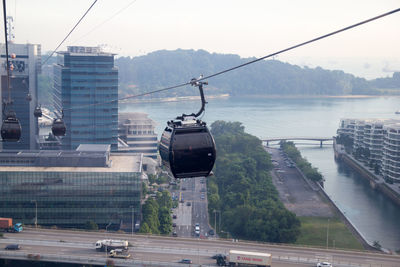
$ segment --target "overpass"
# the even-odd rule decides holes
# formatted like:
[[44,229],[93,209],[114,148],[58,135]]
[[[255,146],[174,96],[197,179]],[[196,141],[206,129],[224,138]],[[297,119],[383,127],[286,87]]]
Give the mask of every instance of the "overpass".
[[263,145],[265,142],[267,147],[268,147],[270,142],[290,141],[315,141],[320,142],[320,147],[322,147],[324,141],[333,141],[333,137],[298,137],[290,136],[288,137],[277,137],[262,139]]
[[[155,266],[176,267],[181,259],[185,258],[193,261],[192,266],[216,266],[216,261],[210,257],[218,253],[226,253],[231,249],[250,251],[267,252],[272,254],[273,262],[272,267],[288,267],[315,266],[318,261],[330,261],[334,266],[383,267],[399,267],[400,256],[360,251],[349,251],[338,249],[316,248],[287,245],[283,245],[254,242],[212,238],[208,239],[192,238],[168,237],[121,233],[74,231],[69,230],[33,229],[28,228],[23,233],[4,233],[4,238],[0,238],[0,248],[2,248],[7,244],[19,244],[23,247],[18,251],[8,251],[0,249],[0,259],[35,261],[60,262],[96,265],[102,266],[106,265],[123,266]],[[130,245],[129,252],[133,256],[129,259],[108,259],[105,252],[97,252],[94,247],[94,243],[100,239],[119,239],[128,240]]]

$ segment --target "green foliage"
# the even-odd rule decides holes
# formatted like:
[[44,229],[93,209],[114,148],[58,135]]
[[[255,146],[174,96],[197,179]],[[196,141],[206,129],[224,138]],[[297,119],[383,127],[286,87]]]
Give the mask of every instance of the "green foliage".
[[[230,72],[213,79],[213,83],[206,87],[207,94],[228,93],[232,95],[334,95],[357,94],[381,94],[376,88],[383,86],[387,88],[400,88],[397,74],[392,78],[378,79],[370,81],[336,70],[332,71],[319,68],[304,68],[275,60],[264,60],[235,72]],[[173,51],[161,50],[142,56],[132,58],[128,57],[120,57],[114,62],[119,68],[120,95],[136,94],[169,86],[187,81],[193,77],[197,77],[200,73],[206,76],[250,61],[255,58],[241,58],[237,55],[209,53],[203,50],[185,50],[180,49]],[[186,87],[179,91],[179,95],[197,95],[197,91],[192,87]],[[171,91],[157,93],[151,97],[171,97]]]
[[87,221],[85,225],[85,229],[90,230],[98,230],[98,226],[95,222],[91,221]]
[[343,222],[339,218],[335,217],[331,218],[321,217],[299,217],[301,223],[300,234],[296,242],[296,244],[306,245],[311,246],[315,246],[326,247],[326,243],[328,224],[329,219],[329,237],[328,244],[329,248],[336,247],[334,248],[353,249],[362,250],[363,248],[362,244],[357,240]]
[[232,122],[216,121],[211,126],[212,132],[215,138],[218,154],[214,172],[215,176],[208,178],[208,204],[210,215],[216,210],[221,211],[222,229],[229,232],[236,238],[273,242],[294,242],[299,234],[300,222],[292,212],[288,211],[280,201],[276,190],[272,183],[269,171],[272,167],[270,156],[262,146],[261,140],[244,132],[244,127],[238,122]]
[[143,233],[162,234],[169,234],[172,229],[172,220],[170,211],[173,206],[172,198],[168,191],[163,191],[162,193],[158,192],[156,200],[152,198],[148,198],[142,209],[143,222],[139,232]]
[[144,198],[148,192],[148,188],[146,184],[147,183],[142,182],[142,197]]
[[158,215],[159,207],[159,206],[155,199],[149,198],[143,206],[142,211],[143,220],[142,227],[143,227],[144,223],[146,223],[150,229],[150,233],[157,234],[161,233],[159,231],[160,224]]
[[312,166],[305,158],[302,158],[301,154],[295,146],[293,142],[289,142],[281,141],[280,146],[290,159],[292,159],[300,170],[301,170],[306,177],[311,180],[316,182],[320,182],[323,181],[323,177],[321,173],[319,172],[317,168],[313,167]]
[[139,233],[147,233],[151,234],[152,233],[150,228],[148,224],[145,222],[143,223],[142,224],[140,228]]

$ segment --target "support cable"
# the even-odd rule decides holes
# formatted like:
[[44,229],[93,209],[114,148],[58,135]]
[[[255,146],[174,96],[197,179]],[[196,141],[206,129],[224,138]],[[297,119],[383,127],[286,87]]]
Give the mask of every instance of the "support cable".
[[75,25],[72,29],[67,35],[61,42],[53,51],[45,60],[42,64],[43,65],[49,60],[58,49],[65,41],[75,29],[80,23],[83,19],[88,13],[95,4],[96,4],[97,0],[95,0],[92,4],[84,14]]
[[[216,73],[208,76],[202,77],[195,80],[198,82],[218,76],[226,73],[246,66],[257,62],[277,55],[306,45],[326,38],[337,34],[357,27],[362,25],[382,18],[400,11],[400,8],[398,8],[393,10],[374,17],[357,23],[343,28],[321,36],[315,38],[301,43],[287,48],[248,62],[236,66]],[[135,98],[152,94],[160,92],[174,89],[193,84],[193,80],[188,82],[168,87],[161,89],[135,95],[128,96],[121,98],[109,101],[99,103],[95,103],[67,109],[64,109],[64,111],[69,110],[83,108],[96,105],[107,104],[124,100]]]

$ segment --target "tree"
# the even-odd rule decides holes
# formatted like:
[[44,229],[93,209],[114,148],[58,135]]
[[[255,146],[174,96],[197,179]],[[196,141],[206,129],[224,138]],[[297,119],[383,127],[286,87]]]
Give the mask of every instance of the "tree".
[[98,226],[95,222],[91,221],[87,221],[85,225],[85,229],[90,230],[98,230]]
[[142,223],[140,228],[139,233],[147,233],[151,234],[152,233],[150,228],[146,222],[145,222],[143,223]]

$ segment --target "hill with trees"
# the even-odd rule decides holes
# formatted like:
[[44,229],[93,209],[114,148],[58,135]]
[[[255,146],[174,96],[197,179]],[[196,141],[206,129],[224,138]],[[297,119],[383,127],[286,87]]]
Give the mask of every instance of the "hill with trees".
[[[389,88],[397,88],[400,94],[400,73],[394,73],[393,78],[382,78],[370,81],[363,78],[359,78],[339,70],[327,70],[319,67],[315,68],[301,67],[275,60],[264,60],[216,77],[209,80],[209,85],[206,89],[208,94],[228,93],[233,96],[248,95],[331,95],[382,94],[378,89],[382,87]],[[201,74],[207,76],[253,60],[255,58],[241,58],[237,55],[212,53],[202,50],[185,50],[180,49],[172,51],[162,50],[150,53],[146,55],[132,58],[128,57],[120,57],[114,62],[119,68],[120,95],[137,94],[188,82],[192,77],[197,77]],[[155,97],[197,95],[197,91],[189,87],[160,93]]]

